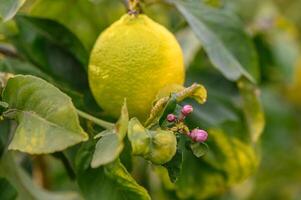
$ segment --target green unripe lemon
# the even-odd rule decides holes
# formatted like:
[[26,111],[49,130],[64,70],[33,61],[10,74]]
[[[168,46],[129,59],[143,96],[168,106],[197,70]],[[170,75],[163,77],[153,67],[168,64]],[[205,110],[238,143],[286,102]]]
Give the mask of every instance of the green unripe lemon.
[[125,98],[127,99],[127,104],[130,116],[135,116],[142,120],[146,118],[151,108],[152,102],[160,89],[172,84],[183,84],[184,80],[184,68],[182,51],[178,43],[173,35],[166,28],[150,19],[145,15],[140,15],[136,16],[126,14],[108,28],[99,36],[91,53],[89,68],[89,83],[93,94],[97,102],[106,113],[114,117],[119,117],[120,110]]

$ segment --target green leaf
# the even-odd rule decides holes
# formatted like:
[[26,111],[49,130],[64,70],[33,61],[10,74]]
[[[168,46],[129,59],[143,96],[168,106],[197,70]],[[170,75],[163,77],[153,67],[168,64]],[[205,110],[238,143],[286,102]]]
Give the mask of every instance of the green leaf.
[[112,134],[112,131],[108,129],[107,129],[103,131],[102,131],[94,136],[94,139],[97,139],[107,135]]
[[99,140],[96,145],[96,147],[91,164],[91,168],[96,168],[100,166],[105,165],[117,159],[122,151],[124,147],[123,137],[124,138],[125,137],[128,125],[129,118],[128,115],[128,111],[126,106],[125,102],[121,110],[121,115],[113,130],[107,130],[105,134]]
[[276,90],[271,90],[271,85],[265,85],[262,89],[262,100],[264,107],[267,122],[266,124],[265,131],[260,140],[261,146],[261,159],[260,168],[257,172],[254,178],[254,189],[249,199],[258,199],[262,198],[267,199],[288,199],[294,196],[298,198],[301,196],[296,189],[295,186],[300,184],[301,172],[300,170],[301,166],[301,159],[295,159],[301,157],[300,142],[301,122],[300,124],[301,117],[300,112],[297,111],[296,108],[283,98],[283,94]]
[[199,158],[203,156],[208,152],[209,148],[207,144],[205,143],[193,142],[195,143],[191,143],[190,147],[194,155]]
[[183,148],[185,148],[186,136],[182,135],[177,136],[177,142],[178,144],[176,153],[174,157],[168,162],[163,165],[167,170],[170,179],[173,183],[177,181],[182,169],[183,157]]
[[[27,16],[21,15],[16,16],[16,23],[19,29],[19,33],[15,36],[9,39],[14,43],[20,54],[24,56],[33,66],[23,61],[21,62],[10,62],[10,69],[13,69],[18,74],[34,75],[42,78],[54,84],[70,96],[77,107],[85,111],[95,114],[101,110],[96,103],[89,89],[86,69],[88,65],[88,58],[89,54],[76,36],[61,24],[51,20]],[[34,70],[36,68],[39,70]]]
[[95,4],[98,4],[104,1],[105,0],[88,0],[91,2]]
[[0,0],[0,20],[7,21],[14,17],[14,16],[22,5],[24,4],[25,0]]
[[8,148],[25,152],[35,154],[50,153],[63,150],[70,146],[89,139],[87,135],[80,126],[78,116],[70,98],[52,85],[41,79],[30,75],[18,75],[9,79],[6,87],[3,92],[3,100],[9,103],[11,109],[13,109],[16,113],[16,118],[18,125],[13,139]]
[[[160,118],[163,120],[161,117],[162,114],[167,114],[167,112],[164,113],[164,108],[168,108],[169,110],[169,106],[167,107],[166,106],[169,102],[170,98],[176,98],[176,102],[180,102],[186,99],[187,98],[192,98],[198,102],[200,104],[202,104],[206,102],[207,96],[207,92],[204,86],[201,85],[196,83],[194,83],[189,87],[185,88],[181,86],[175,85],[171,85],[172,88],[178,92],[171,94],[170,93],[170,89],[168,93],[166,92],[164,88],[158,93],[156,101],[155,101],[149,116],[145,123],[146,127],[150,127],[154,126],[158,122]],[[175,104],[171,101],[173,101],[174,100],[170,101],[171,105],[171,106]]]
[[51,20],[27,16],[21,15],[16,16],[16,22],[19,32],[16,36],[11,39],[16,46],[19,52],[23,54],[27,59],[40,68],[40,70],[49,75],[54,79],[66,83],[71,87],[78,90],[84,90],[88,88],[87,74],[86,70],[88,62],[88,53],[75,35],[62,25],[56,22]]
[[173,113],[177,105],[176,96],[173,94],[172,93],[164,109],[163,113],[160,118],[159,121],[159,125],[161,126],[164,121],[165,121],[168,114]]
[[108,177],[115,180],[117,184],[119,184],[123,187],[124,187],[125,192],[129,192],[129,195],[125,195],[125,198],[123,197],[125,199],[131,199],[135,200],[137,199],[150,200],[150,198],[147,192],[144,188],[137,184],[133,177],[128,173],[126,169],[121,163],[118,159],[116,162],[112,163],[105,167],[105,172]]
[[128,137],[132,147],[132,151],[133,155],[143,156],[146,159],[150,161],[155,164],[162,164],[166,163],[171,160],[176,153],[176,149],[177,143],[176,137],[173,132],[169,131],[163,130],[159,128],[157,130],[153,131],[144,128],[137,118],[132,118],[129,123],[128,130]]
[[[209,102],[208,100],[205,104],[200,105],[192,101],[186,101],[185,104],[191,104],[194,108],[193,112],[186,120],[186,122],[192,122],[191,127],[200,127],[205,128],[214,126],[215,127],[220,126],[228,122],[236,122],[241,127],[242,123],[240,116],[240,111],[235,104],[238,97],[238,92],[235,87],[235,83],[229,81],[216,71],[214,71],[214,75],[209,65],[203,65],[199,66],[200,63],[199,60],[203,60],[206,58],[198,56],[196,62],[197,66],[191,66],[188,70],[186,75],[191,82],[199,81],[202,80],[209,92],[208,95]],[[203,66],[209,66],[206,68]]]
[[216,7],[221,7],[223,3],[222,0],[204,0],[205,3],[211,6]]
[[116,124],[115,128],[115,132],[120,140],[122,140],[126,135],[126,133],[128,129],[129,116],[127,107],[126,102],[126,100],[125,100],[123,105],[121,109],[121,114],[119,119]]
[[6,85],[9,78],[13,77],[13,74],[9,73],[4,73],[0,71],[0,89],[1,95],[3,90]]
[[177,98],[177,102],[180,102],[186,99],[187,98],[191,98],[198,102],[199,104],[203,104],[206,102],[207,98],[207,92],[206,88],[202,85],[200,84],[194,83],[189,87],[185,88],[181,91],[175,94]]
[[65,93],[69,95],[72,99],[74,104],[79,108],[83,110],[88,111],[91,113],[96,113],[100,110],[98,105],[96,105],[95,101],[92,96],[92,94],[88,91],[90,90],[78,91],[77,89],[71,88],[71,86],[63,80],[63,81],[58,79],[54,77],[49,74],[45,73],[40,69],[38,67],[27,61],[14,58],[3,58],[5,59],[0,59],[0,72],[5,72],[13,74],[17,74],[32,75],[39,77],[53,84],[58,87]]
[[184,149],[183,163],[181,173],[175,185],[175,191],[177,195],[180,199],[207,199],[213,196],[217,196],[225,192],[227,187],[225,182],[223,173],[209,166],[204,162],[200,159],[193,155],[190,150]]
[[263,131],[265,124],[265,118],[263,110],[260,99],[259,88],[258,88],[247,80],[243,79],[242,79],[237,82],[239,88],[242,100],[244,114],[246,118],[247,123],[251,137],[252,141],[255,142],[258,140]]
[[[77,1],[75,4],[73,0],[36,0],[29,13],[34,16],[51,19],[59,22],[67,27],[75,33],[89,50],[92,48],[97,38],[102,31],[114,22],[120,18],[120,16],[124,14],[124,6],[117,0],[106,1],[96,4],[89,1]],[[70,9],[70,5],[72,5],[72,9]],[[68,11],[68,14],[65,12]]]
[[15,188],[8,182],[6,178],[0,178],[0,199],[3,200],[14,200],[16,199],[18,194]]
[[148,154],[150,150],[149,147],[151,140],[151,138],[147,130],[141,124],[137,118],[133,118],[129,121],[128,130],[128,137],[131,144],[132,152],[133,155],[138,155],[143,156]]
[[136,182],[127,171],[123,165],[117,160],[105,166],[102,166],[96,169],[90,168],[90,163],[92,158],[92,154],[94,147],[93,142],[83,144],[76,157],[77,180],[84,197],[87,200],[99,200],[100,198],[103,200],[150,200],[150,197],[145,189],[141,186],[136,183]]
[[11,128],[11,124],[9,120],[2,120],[4,121],[0,121],[0,159],[5,152],[6,151],[9,144],[11,137],[10,139],[11,135],[10,136]]
[[0,102],[0,115],[1,117],[2,113],[8,109],[9,105],[8,103],[1,101]]
[[176,182],[179,176],[182,169],[182,152],[179,150],[177,150],[177,151],[173,158],[168,162],[163,165],[167,169],[169,177],[171,182]]
[[[188,199],[205,199],[216,198],[235,185],[244,181],[256,172],[258,165],[259,156],[256,148],[256,144],[250,140],[250,135],[244,115],[240,92],[236,82],[231,82],[224,77],[216,70],[212,70],[212,66],[204,52],[200,51],[186,73],[188,84],[202,81],[208,91],[208,100],[206,104],[200,105],[192,101],[186,101],[185,103],[193,105],[194,111],[184,122],[190,127],[199,127],[208,131],[208,139],[206,142],[209,148],[206,154],[199,158],[194,155],[189,147],[183,149],[184,152],[182,168],[180,175],[174,186],[174,192],[179,198]],[[167,183],[165,188],[171,188]]]
[[184,155],[184,159],[181,173],[175,186],[177,195],[182,198],[197,198],[206,199],[213,196],[218,196],[227,190],[227,188],[244,180],[256,171],[255,170],[258,164],[258,160],[254,148],[249,144],[243,142],[232,136],[219,130],[209,130],[209,136],[208,145],[211,149],[202,158],[198,158],[192,154],[190,150],[185,150]]
[[[54,200],[81,200],[82,198],[77,193],[68,191],[54,192],[47,191],[41,188],[37,185],[31,180],[29,175],[25,172],[15,160],[13,154],[7,153],[0,161],[0,177],[6,178],[10,183],[18,192],[18,196],[17,200]],[[0,195],[1,198],[1,192]]]
[[104,136],[97,142],[95,152],[92,159],[91,166],[92,168],[96,168],[100,166],[105,165],[113,161],[118,158],[118,157],[122,151],[124,146],[123,142],[119,140],[117,134],[112,131],[111,133]]
[[9,73],[16,74],[32,75],[37,76],[41,78],[49,80],[51,78],[46,74],[44,73],[39,69],[35,66],[28,62],[12,58],[5,58],[0,60],[0,71]]
[[179,42],[182,49],[184,56],[184,61],[186,68],[188,68],[190,64],[194,59],[194,58],[201,47],[201,45],[198,39],[190,28],[184,28],[186,29],[182,29],[176,33],[176,37]]
[[200,40],[211,61],[217,69],[221,71],[224,76],[230,80],[235,81],[239,79],[242,75],[246,77],[254,83],[258,77],[258,67],[256,51],[252,42],[244,30],[243,26],[239,19],[232,13],[223,9],[219,9],[205,5],[205,4],[199,1],[189,0],[185,1],[181,0],[173,0],[176,6],[186,19],[197,36]]
[[213,167],[224,172],[226,177],[226,182],[230,185],[241,182],[253,174],[258,165],[258,159],[257,154],[255,149],[251,144],[244,142],[237,138],[229,135],[225,132],[221,130],[215,129],[211,129],[209,132],[210,140],[208,140],[208,146],[210,147],[210,151],[204,156],[204,160]]

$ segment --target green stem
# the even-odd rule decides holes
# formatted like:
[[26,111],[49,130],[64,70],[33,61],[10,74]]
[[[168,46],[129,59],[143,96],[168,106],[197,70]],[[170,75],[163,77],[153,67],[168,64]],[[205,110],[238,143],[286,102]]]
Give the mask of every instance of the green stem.
[[16,119],[18,113],[20,113],[20,110],[16,109],[10,109],[6,110],[6,111],[2,113],[2,116],[7,119],[13,120]]
[[129,12],[130,14],[134,14],[137,15],[139,13],[140,9],[139,4],[139,0],[127,0],[128,2],[128,6]]
[[99,119],[89,114],[84,112],[77,109],[77,112],[79,116],[93,122],[98,125],[102,127],[107,129],[111,129],[114,128],[115,125],[112,123],[108,122],[104,120]]

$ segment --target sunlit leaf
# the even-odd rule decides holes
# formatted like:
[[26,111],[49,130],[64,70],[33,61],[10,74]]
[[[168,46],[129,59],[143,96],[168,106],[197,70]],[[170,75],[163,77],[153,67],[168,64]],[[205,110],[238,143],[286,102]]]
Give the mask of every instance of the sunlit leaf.
[[255,142],[257,141],[262,133],[264,128],[265,122],[264,114],[260,99],[259,89],[254,85],[247,80],[243,79],[242,79],[238,81],[238,85],[242,99],[244,114],[246,118],[251,136],[252,141]]
[[96,147],[92,162],[91,161],[91,166],[94,168],[107,164],[113,161],[118,157],[122,150],[124,146],[124,145],[119,139],[117,135],[117,134],[112,131],[111,133],[104,136],[100,139],[96,145]]
[[198,85],[194,90],[189,97],[193,98],[194,99],[200,104],[202,104],[206,102],[207,96],[207,92],[204,86],[200,85]]
[[147,154],[150,151],[149,146],[149,145],[151,141],[151,137],[148,132],[141,124],[138,120],[137,118],[132,118],[129,123],[128,129],[128,136],[130,143],[131,141],[132,153],[134,155],[139,155],[143,156]]
[[33,76],[25,75],[18,75],[8,80],[5,90],[3,92],[3,100],[9,103],[11,109],[15,109],[16,118],[18,125],[13,139],[8,148],[34,154],[49,153],[62,150],[70,146],[78,143],[87,140],[88,136],[87,135],[80,126],[78,117],[70,98],[52,85],[41,79]]
[[14,17],[14,16],[22,5],[24,4],[25,0],[0,0],[0,20],[6,21]]
[[96,168],[100,166],[105,165],[117,159],[122,151],[124,147],[124,144],[123,139],[125,136],[127,131],[129,118],[126,104],[125,102],[121,110],[121,115],[119,119],[114,128],[114,129],[103,132],[101,133],[105,133],[99,140],[96,145],[95,151],[93,157],[91,164],[92,168]]

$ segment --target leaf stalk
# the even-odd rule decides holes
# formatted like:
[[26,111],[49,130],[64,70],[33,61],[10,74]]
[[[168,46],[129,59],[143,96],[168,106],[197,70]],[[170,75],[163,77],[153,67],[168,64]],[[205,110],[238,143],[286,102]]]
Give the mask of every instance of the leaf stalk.
[[98,125],[102,127],[107,129],[111,129],[114,128],[114,124],[101,119],[95,117],[89,114],[77,109],[77,112],[79,116],[93,122]]

